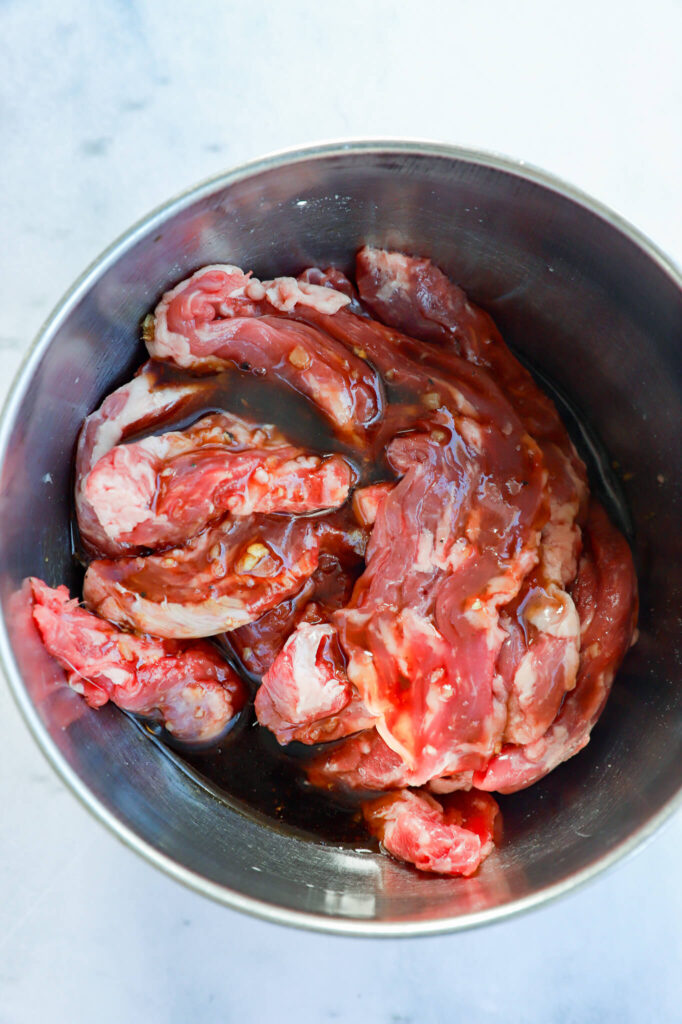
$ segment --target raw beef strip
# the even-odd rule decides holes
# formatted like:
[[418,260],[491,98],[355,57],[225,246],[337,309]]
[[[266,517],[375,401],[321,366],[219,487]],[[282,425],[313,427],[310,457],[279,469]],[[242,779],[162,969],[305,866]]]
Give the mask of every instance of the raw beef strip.
[[182,638],[208,636],[234,629],[257,618],[270,608],[299,590],[317,566],[320,543],[314,518],[301,518],[254,516],[247,519],[224,521],[207,529],[182,547],[171,549],[163,554],[92,562],[86,573],[83,591],[85,602],[104,618],[156,636]]
[[515,435],[516,439],[526,431],[506,395],[489,373],[452,351],[447,351],[440,346],[419,341],[391,327],[353,311],[351,307],[345,307],[332,316],[311,308],[296,309],[290,316],[315,328],[344,345],[355,354],[370,361],[381,373],[389,388],[390,403],[384,415],[381,437],[383,443],[418,419],[425,410],[432,411],[444,406],[455,414],[483,423],[496,422],[507,436]]
[[75,501],[79,527],[83,540],[92,551],[108,553],[109,537],[103,528],[86,495],[88,476],[98,460],[127,437],[144,429],[151,429],[170,414],[180,411],[202,388],[201,380],[160,383],[153,363],[147,362],[140,369],[134,378],[106,397],[99,409],[87,417],[80,432],[77,444],[75,470]]
[[322,547],[318,567],[299,594],[267,613],[260,619],[229,635],[229,641],[250,670],[257,664],[264,679],[256,697],[256,711],[260,722],[272,730],[281,742],[320,743],[343,737],[372,725],[373,721],[346,675],[344,658],[339,646],[337,630],[330,622],[333,612],[346,605],[351,595],[354,583],[362,569],[367,532],[356,527],[347,509],[325,517],[317,523]]
[[504,342],[488,314],[468,302],[465,294],[428,260],[366,247],[357,256],[357,279],[362,301],[383,321],[407,333],[443,344],[443,367],[450,365],[450,353],[455,350],[472,363],[487,370],[511,402],[527,430],[541,448],[548,471],[549,519],[546,529],[546,579],[564,585],[575,577],[580,534],[577,520],[584,511],[587,497],[586,472],[551,399],[542,391]]
[[[207,415],[185,431],[175,431],[114,447],[99,459],[81,486],[82,504],[96,517],[99,528],[92,540],[105,553],[113,556],[180,544],[223,515],[248,516],[257,513],[303,513],[337,507],[346,500],[354,475],[348,463],[338,455],[323,459],[291,445],[272,427],[257,427],[230,413]],[[91,513],[80,529],[87,540]],[[106,548],[102,540],[102,530],[106,536]]]
[[436,344],[429,346],[429,351],[454,352],[488,371],[509,398],[532,436],[540,443],[553,442],[571,461],[576,474],[585,482],[585,469],[574,448],[552,401],[540,388],[504,342],[490,316],[467,300],[465,293],[428,260],[364,246],[359,252],[356,260],[357,282],[361,300],[379,320],[411,336]]
[[[549,516],[541,532],[538,565],[526,578],[517,597],[504,610],[500,623],[507,636],[501,649],[497,668],[508,689],[508,717],[504,735],[505,741],[522,744],[531,743],[542,735],[552,722],[566,693],[575,687],[579,665],[580,623],[571,595],[565,589],[575,578],[582,537],[579,511],[585,499],[585,489],[578,485],[569,497],[564,483],[574,477],[568,459],[564,459],[565,476],[552,472],[552,453],[545,444],[543,451],[545,464],[548,468],[548,493]],[[562,488],[565,500],[559,499]]]
[[245,703],[246,695],[243,683],[212,645],[204,641],[184,643],[130,635],[79,607],[77,599],[70,600],[66,586],[53,589],[34,577],[31,582],[33,601],[33,617],[46,649],[66,671],[69,685],[93,707],[99,707],[110,700],[122,709],[161,721],[166,729],[179,739],[190,742],[203,742],[217,739]]
[[312,624],[304,622],[299,624],[287,641],[270,669],[264,676],[255,701],[256,713],[260,724],[269,728],[280,743],[287,743],[296,737],[297,729],[321,718],[325,718],[340,711],[350,702],[351,694],[338,644],[336,629],[329,624]]
[[[387,745],[375,729],[366,729],[323,751],[306,763],[306,774],[311,784],[324,789],[355,792],[360,791],[380,791],[416,785],[420,778],[418,773],[409,767],[398,754]],[[473,779],[473,770],[465,770],[430,780],[426,785],[435,793],[450,793],[456,790],[471,790]],[[339,716],[343,722],[345,711]]]
[[313,308],[331,315],[349,299],[331,289],[298,283],[293,279],[280,279],[262,284],[232,266],[206,266],[164,296],[145,326],[144,336],[150,355],[186,368],[220,369],[227,364],[280,380],[310,399],[345,437],[360,436],[380,418],[383,408],[383,389],[377,374],[366,362],[315,328],[288,318],[285,311]]
[[[358,315],[346,308],[331,317],[314,310],[300,310],[296,315],[313,323],[374,362],[388,380],[403,393],[413,392],[426,408],[447,407],[456,417],[456,429],[472,444],[493,422],[511,450],[520,451],[529,443],[527,434],[506,397],[486,373],[457,355],[438,346],[417,342],[405,335]],[[553,714],[562,695],[575,681],[577,638],[575,629],[571,637],[543,636],[532,653],[534,679],[552,695],[544,702]],[[523,474],[499,476],[512,509],[515,495],[521,495],[528,482]],[[517,679],[505,680],[496,672],[497,704],[506,703],[506,692],[516,684],[520,691],[524,676],[523,670]],[[533,525],[540,528],[551,513],[552,492],[544,492],[541,499],[545,509],[537,515]],[[400,546],[405,524],[397,524],[389,546]],[[358,680],[353,678],[354,667],[352,659],[348,670],[367,704],[372,705]],[[532,565],[527,562],[516,575],[517,588]],[[553,593],[543,593],[547,611],[556,603]],[[562,455],[552,444],[550,454],[554,465]],[[379,728],[387,742],[399,749],[395,739],[384,733],[381,722]],[[541,626],[552,617],[537,614],[536,622]],[[495,479],[494,460],[489,460],[491,479]],[[549,402],[552,414],[551,431],[558,419]],[[505,593],[507,601],[516,595],[513,588]],[[580,503],[577,499],[571,508],[574,517]],[[542,728],[543,721],[533,720],[534,729]],[[498,640],[505,641],[507,634],[500,630]],[[566,473],[573,485],[577,474]],[[575,616],[565,615],[566,620],[575,624]],[[541,588],[539,583],[535,595],[537,605]],[[568,606],[571,599],[563,598],[560,602]],[[530,664],[525,665],[526,682]],[[497,599],[502,605],[504,594]],[[362,510],[356,501],[361,518]]]
[[263,679],[255,699],[255,708],[259,723],[272,731],[281,745],[295,740],[310,744],[337,739],[371,726],[373,722],[347,678],[342,654],[339,647],[336,628],[328,623],[313,624],[302,621],[289,638]]
[[374,718],[369,714],[356,690],[351,686],[351,701],[337,713],[315,719],[306,726],[298,728],[292,738],[301,743],[309,745],[322,744],[327,744],[346,737],[361,733],[374,723]]
[[637,612],[636,578],[630,550],[623,536],[610,522],[602,507],[593,501],[590,506],[585,531],[585,546],[572,594],[581,624],[581,641],[580,662],[576,686],[566,697],[556,719],[543,736],[535,742],[524,746],[507,745],[484,769],[474,774],[474,785],[481,789],[508,793],[522,789],[537,781],[561,763],[579,752],[589,741],[590,733],[606,702],[616,670],[631,643]]
[[543,528],[540,543],[538,570],[527,578],[515,602],[501,621],[507,637],[500,651],[498,670],[510,691],[510,707],[505,739],[524,744],[540,737],[555,716],[565,693],[574,687],[578,668],[579,624],[570,597],[560,590],[575,578],[581,540],[580,521],[583,516],[587,494],[585,469],[550,398],[539,389],[531,376],[508,349],[488,314],[469,303],[465,294],[428,260],[365,246],[357,256],[357,283],[362,301],[378,318],[402,331],[444,346],[443,367],[449,365],[452,350],[489,371],[514,407],[528,432],[540,446],[548,474],[547,487],[548,518]]
[[[491,791],[512,792],[536,781],[584,747],[607,698],[614,674],[631,640],[637,609],[636,584],[631,555],[624,539],[612,525],[599,505],[592,503],[586,527],[586,547],[581,560],[580,571],[572,590],[576,611],[582,624],[582,646],[577,687],[567,695],[555,720],[540,740],[524,746],[508,744],[479,771],[462,771],[431,780],[428,785],[435,793],[475,787]],[[324,788],[371,789],[378,790],[414,784],[421,779],[383,740],[375,730],[350,738],[314,759],[307,767],[310,782]],[[539,694],[540,707],[532,715],[543,715],[543,696]],[[559,612],[558,625],[564,614]]]
[[388,462],[402,478],[380,503],[366,555],[366,569],[356,585],[351,604],[334,615],[348,662],[348,675],[367,708],[377,718],[377,731],[413,772],[415,786],[441,775],[483,767],[501,741],[506,715],[506,693],[496,672],[496,660],[505,635],[499,625],[499,608],[515,596],[525,575],[535,565],[544,476],[537,449],[526,435],[511,442],[495,422],[486,425],[456,420],[443,408],[417,431],[399,436],[388,447]]
[[400,790],[363,804],[363,814],[371,832],[379,839],[386,850],[400,860],[409,862],[420,870],[443,874],[468,876],[474,873],[483,861],[494,849],[493,832],[498,809],[497,804],[487,793],[459,793],[439,801],[427,793]]
[[362,302],[376,318],[416,338],[435,343],[444,342],[462,355],[470,334],[477,335],[495,327],[485,313],[470,305],[463,290],[452,283],[430,260],[406,255],[402,253],[365,246],[356,255],[356,284]]

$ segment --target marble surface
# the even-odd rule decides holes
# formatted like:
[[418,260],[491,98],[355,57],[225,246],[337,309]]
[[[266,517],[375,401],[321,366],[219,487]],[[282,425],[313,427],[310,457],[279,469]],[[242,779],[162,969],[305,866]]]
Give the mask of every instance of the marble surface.
[[[323,138],[358,135],[424,137],[493,149],[534,162],[569,179],[617,209],[677,259],[682,258],[682,134],[681,5],[673,0],[640,3],[432,2],[415,5],[352,0],[336,5],[290,0],[285,4],[126,2],[87,3],[5,0],[0,5],[0,124],[0,198],[2,301],[0,309],[0,393],[4,394],[34,332],[72,280],[115,236],[154,205],[200,178],[267,151]],[[370,942],[299,933],[237,915],[182,889],[124,848],[85,812],[48,767],[30,737],[4,686],[0,686],[0,1016],[2,1024],[118,1022],[364,1022],[520,1021],[524,1022],[680,1020],[682,884],[679,862],[682,816],[678,816],[638,854],[587,888],[531,915],[479,931],[434,939]]]

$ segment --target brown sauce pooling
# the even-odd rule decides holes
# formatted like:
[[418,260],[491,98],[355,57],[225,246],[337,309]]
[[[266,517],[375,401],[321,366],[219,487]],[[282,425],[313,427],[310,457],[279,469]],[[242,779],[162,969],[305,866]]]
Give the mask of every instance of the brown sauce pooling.
[[240,715],[241,719],[221,742],[203,750],[188,750],[175,743],[171,747],[163,733],[152,734],[154,739],[181,770],[188,772],[228,806],[259,817],[273,828],[294,830],[305,837],[333,845],[368,848],[376,845],[367,834],[358,801],[346,800],[325,790],[316,789],[306,782],[302,766],[304,761],[312,757],[320,749],[293,743],[286,748],[280,747],[274,736],[255,721],[251,707]]
[[[236,369],[227,369],[202,378],[203,385],[199,393],[186,401],[179,415],[171,415],[151,431],[144,431],[126,438],[127,442],[174,430],[184,430],[201,418],[212,413],[231,412],[260,424],[273,423],[290,442],[320,455],[339,454],[348,459],[358,473],[358,485],[393,476],[382,457],[382,442],[378,437],[363,451],[340,440],[329,423],[306,397],[280,383]],[[154,371],[160,385],[197,379],[167,363],[154,363]]]

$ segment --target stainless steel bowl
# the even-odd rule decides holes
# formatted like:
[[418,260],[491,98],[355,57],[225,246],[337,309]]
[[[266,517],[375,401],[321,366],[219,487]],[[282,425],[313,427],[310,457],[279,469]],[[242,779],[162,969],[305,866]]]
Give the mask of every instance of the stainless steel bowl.
[[[370,935],[413,935],[458,929],[499,919],[569,891],[634,849],[679,805],[682,786],[682,689],[680,685],[680,548],[682,280],[678,271],[651,243],[599,204],[541,172],[489,155],[429,144],[361,142],[329,145],[269,157],[201,185],[151,214],[104,253],[61,302],[42,330],[12,389],[0,431],[0,591],[5,617],[0,643],[6,674],[24,716],[47,758],[86,806],[122,840],[178,880],[228,905],[277,921],[336,932]],[[354,252],[364,241],[429,255],[495,317],[505,337],[555,380],[583,411],[622,471],[635,526],[641,590],[641,640],[626,659],[608,706],[587,749],[533,788],[504,801],[505,840],[476,877],[465,881],[423,876],[386,858],[318,843],[269,826],[252,813],[223,802],[188,775],[114,708],[90,712],[76,695],[50,685],[55,672],[28,633],[15,593],[25,575],[38,574],[52,583],[77,584],[70,555],[71,464],[74,441],[83,417],[140,362],[139,321],[165,289],[205,263],[228,262],[254,268],[260,276],[294,272],[311,263],[351,266]]]

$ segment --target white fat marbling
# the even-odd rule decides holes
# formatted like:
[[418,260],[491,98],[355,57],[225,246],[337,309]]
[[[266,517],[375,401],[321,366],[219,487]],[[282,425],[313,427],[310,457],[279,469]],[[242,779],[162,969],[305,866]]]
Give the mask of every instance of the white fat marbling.
[[[4,393],[34,333],[55,302],[92,258],[143,213],[191,183],[265,152],[315,139],[355,135],[427,137],[503,151],[552,170],[616,208],[680,260],[682,256],[682,135],[680,131],[682,6],[673,0],[554,4],[425,0],[417,5],[351,0],[334,6],[299,0],[261,4],[198,1],[190,5],[158,0],[101,3],[6,0],[0,7],[1,117],[0,201],[2,293],[0,312],[0,395]],[[352,940],[292,932],[221,909],[167,879],[118,843],[82,809],[40,755],[4,686],[0,688],[0,1020],[5,1024],[68,1021],[72,1024],[173,1024],[277,1021],[281,1024],[436,1024],[454,1020],[533,1023],[679,1021],[682,953],[682,818],[679,814],[642,852],[586,889],[528,916],[467,934],[415,941]]]

